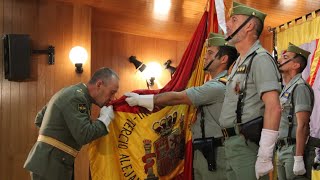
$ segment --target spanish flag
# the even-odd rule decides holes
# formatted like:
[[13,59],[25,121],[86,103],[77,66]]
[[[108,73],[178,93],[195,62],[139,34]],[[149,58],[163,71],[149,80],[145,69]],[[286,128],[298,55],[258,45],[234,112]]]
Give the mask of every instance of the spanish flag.
[[[145,109],[140,107],[130,107],[125,101],[126,97],[122,97],[113,103],[115,114],[115,118],[112,122],[109,134],[91,143],[89,147],[89,152],[91,176],[93,180],[132,180],[145,179],[149,180],[164,179],[181,179],[185,180],[192,179],[192,146],[190,126],[196,118],[196,110],[194,107],[185,105],[169,106],[164,108],[155,110],[151,113]],[[208,33],[208,22],[210,10],[204,13],[198,26],[189,44],[171,81],[163,88],[159,90],[136,90],[135,93],[142,94],[156,94],[171,91],[180,91],[189,87],[202,85],[204,81],[203,58],[205,51],[204,43]]]

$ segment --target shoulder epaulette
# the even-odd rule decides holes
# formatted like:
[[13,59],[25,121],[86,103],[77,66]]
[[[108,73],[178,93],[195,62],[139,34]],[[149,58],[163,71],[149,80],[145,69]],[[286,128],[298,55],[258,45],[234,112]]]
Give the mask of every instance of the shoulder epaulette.
[[227,81],[227,76],[226,76],[219,78],[219,81],[224,84],[226,84],[228,80]]

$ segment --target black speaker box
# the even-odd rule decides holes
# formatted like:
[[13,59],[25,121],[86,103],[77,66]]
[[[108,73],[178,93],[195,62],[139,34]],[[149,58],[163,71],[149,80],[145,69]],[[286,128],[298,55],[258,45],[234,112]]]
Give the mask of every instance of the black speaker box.
[[31,41],[29,35],[21,34],[5,34],[3,38],[4,48],[3,55],[4,53],[4,68],[5,78],[11,81],[22,81],[30,77],[30,67],[31,45]]

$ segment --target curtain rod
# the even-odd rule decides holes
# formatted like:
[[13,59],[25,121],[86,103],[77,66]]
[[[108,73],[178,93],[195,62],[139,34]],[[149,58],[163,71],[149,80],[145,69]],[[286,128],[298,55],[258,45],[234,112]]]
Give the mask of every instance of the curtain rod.
[[[293,22],[291,21],[293,20],[289,21],[273,28],[272,29],[269,25],[268,30],[270,32],[271,32],[275,31],[278,26],[280,28],[286,24],[291,23],[289,22]],[[312,13],[313,12],[317,13],[320,12],[320,9],[313,11],[305,15],[303,15],[307,17],[310,16]],[[302,19],[303,16],[300,16],[302,17],[299,17],[295,19],[294,20],[294,21],[298,21],[298,20]]]

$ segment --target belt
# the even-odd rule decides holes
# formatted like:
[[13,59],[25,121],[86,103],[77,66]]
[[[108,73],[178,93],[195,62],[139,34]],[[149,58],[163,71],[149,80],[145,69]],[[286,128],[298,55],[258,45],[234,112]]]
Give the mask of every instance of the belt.
[[79,151],[78,151],[67,145],[63,143],[58,140],[54,139],[54,138],[43,135],[39,135],[37,141],[43,142],[53,146],[73,156],[74,157],[76,157]]
[[237,134],[234,127],[230,127],[232,128],[225,128],[221,129],[222,133],[225,139],[226,138],[231,137],[237,135]]
[[278,140],[277,143],[278,148],[280,148],[286,145],[288,146],[291,145],[296,144],[296,140],[297,139],[293,138],[288,137],[290,138],[280,139]]
[[207,138],[202,138],[194,139],[193,144],[199,144],[203,142],[211,142],[209,141],[213,140],[213,144],[215,147],[222,146],[223,146],[224,138],[224,137],[217,138],[211,137]]
[[320,148],[320,139],[318,138],[314,138],[316,137],[309,136],[307,143],[308,146],[316,147]]
[[219,138],[214,138],[214,145],[217,146],[223,146],[224,138],[225,137],[221,137]]

